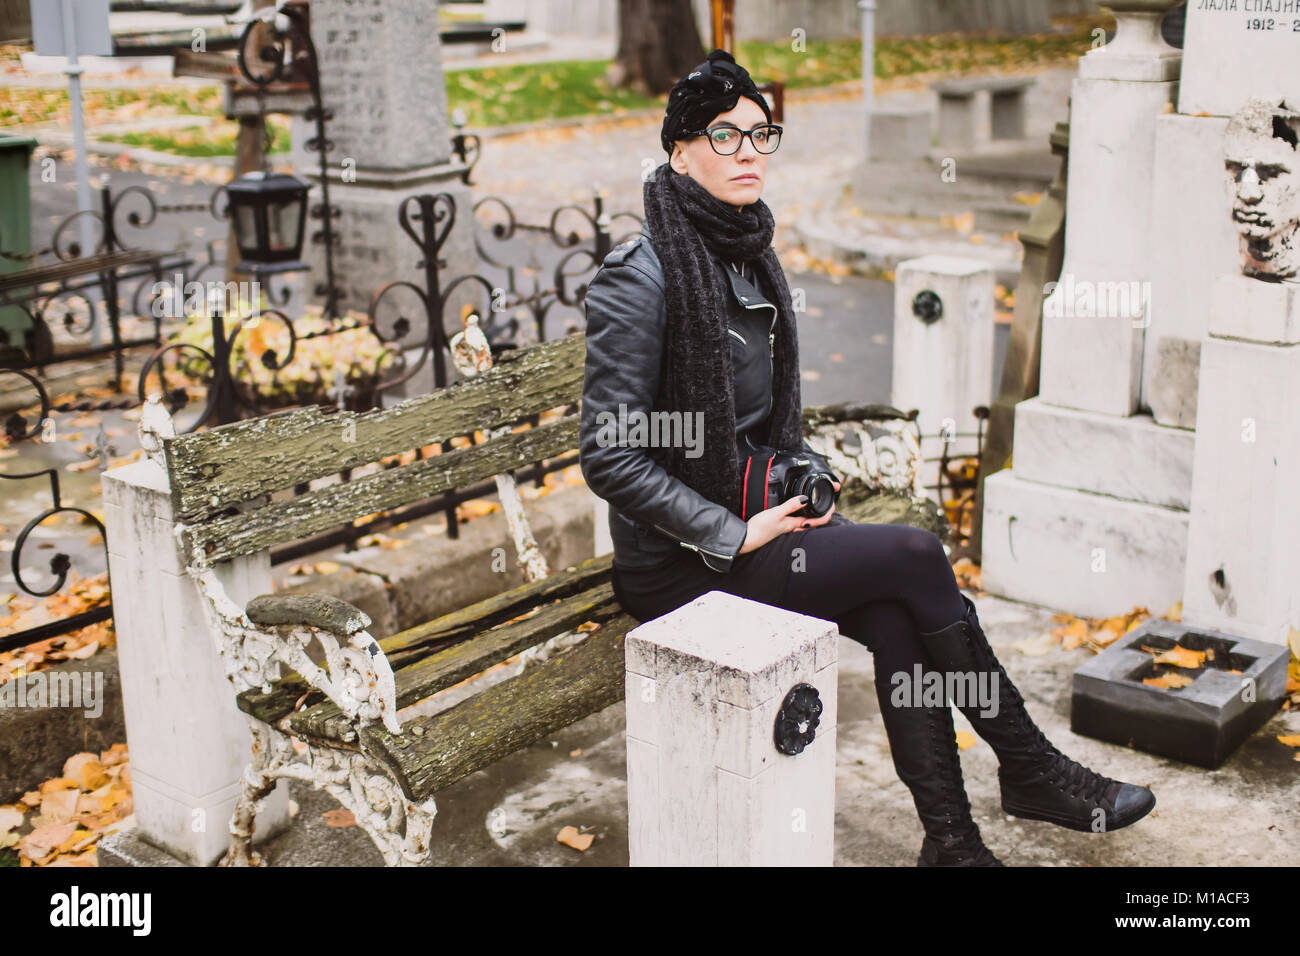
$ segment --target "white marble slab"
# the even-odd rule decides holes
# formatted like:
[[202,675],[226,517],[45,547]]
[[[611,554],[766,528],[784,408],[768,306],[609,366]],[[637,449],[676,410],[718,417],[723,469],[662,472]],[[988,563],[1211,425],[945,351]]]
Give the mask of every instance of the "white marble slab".
[[1013,465],[1016,476],[1025,480],[1171,508],[1186,510],[1190,507],[1195,433],[1191,430],[1157,424],[1149,415],[1117,417],[1051,405],[1038,397],[1016,404]]
[[1296,427],[1300,403],[1300,345],[1274,346],[1209,337],[1203,342],[1195,468],[1185,581],[1184,622],[1265,641],[1285,642],[1291,627],[1300,627],[1300,550],[1295,546],[1300,527],[1300,501],[1296,495],[1296,477],[1300,464],[1300,428]]
[[1225,117],[1234,114],[1250,96],[1275,94],[1300,103],[1300,6],[1292,0],[1188,0],[1178,111],[1185,114],[1207,113]]
[[983,586],[987,591],[1010,599],[1093,617],[1110,617],[1142,605],[1158,616],[1182,599],[1188,512],[1023,480],[1007,469],[986,479],[982,545]]

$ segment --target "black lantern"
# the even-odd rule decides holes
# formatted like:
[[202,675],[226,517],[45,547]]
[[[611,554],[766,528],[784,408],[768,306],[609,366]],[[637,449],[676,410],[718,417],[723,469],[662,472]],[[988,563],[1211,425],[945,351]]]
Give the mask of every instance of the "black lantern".
[[229,202],[229,211],[242,261],[235,269],[240,272],[271,273],[304,270],[309,267],[300,259],[304,236],[309,184],[289,174],[252,171],[226,185]]

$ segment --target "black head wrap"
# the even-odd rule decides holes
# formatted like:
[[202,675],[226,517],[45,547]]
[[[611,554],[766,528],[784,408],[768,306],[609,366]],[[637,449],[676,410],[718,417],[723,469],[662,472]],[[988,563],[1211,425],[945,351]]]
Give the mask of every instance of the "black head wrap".
[[716,48],[708,56],[706,62],[696,67],[674,85],[669,96],[660,140],[666,152],[671,155],[674,141],[705,128],[717,116],[734,108],[743,95],[761,106],[768,123],[772,122],[771,109],[746,70],[738,64],[730,53]]

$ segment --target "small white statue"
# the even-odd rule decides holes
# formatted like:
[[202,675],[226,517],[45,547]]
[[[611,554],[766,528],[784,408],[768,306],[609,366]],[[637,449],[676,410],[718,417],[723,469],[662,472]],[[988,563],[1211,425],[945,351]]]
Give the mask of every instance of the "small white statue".
[[152,391],[142,409],[138,427],[138,434],[140,443],[147,456],[161,466],[166,468],[163,439],[177,436],[173,421],[162,400],[162,393]]
[[465,377],[471,377],[492,367],[492,358],[489,341],[480,327],[477,314],[470,314],[465,321],[465,328],[451,337],[449,345],[454,365]]
[[1228,121],[1224,136],[1225,171],[1232,197],[1232,215],[1239,232],[1243,274],[1272,281],[1295,278],[1300,270],[1300,246],[1296,237],[1300,221],[1300,116],[1284,100],[1252,98]]

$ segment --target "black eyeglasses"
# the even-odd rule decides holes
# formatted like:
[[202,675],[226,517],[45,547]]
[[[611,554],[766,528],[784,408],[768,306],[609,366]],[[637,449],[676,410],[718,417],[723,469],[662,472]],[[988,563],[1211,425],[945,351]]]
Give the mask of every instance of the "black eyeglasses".
[[783,130],[782,126],[774,124],[764,124],[749,130],[742,130],[734,126],[717,126],[688,134],[692,136],[706,135],[710,144],[715,152],[721,155],[732,155],[738,151],[746,136],[750,137],[752,143],[757,151],[764,154],[773,153],[779,146]]

